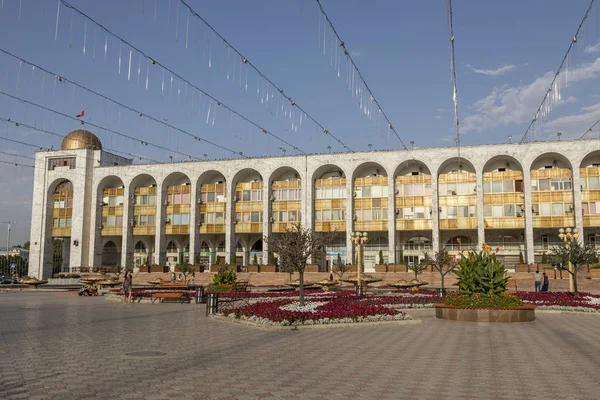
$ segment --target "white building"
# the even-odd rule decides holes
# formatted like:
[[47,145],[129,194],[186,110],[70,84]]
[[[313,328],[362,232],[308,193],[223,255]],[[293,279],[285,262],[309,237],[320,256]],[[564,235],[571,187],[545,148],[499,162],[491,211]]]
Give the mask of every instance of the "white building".
[[[154,264],[174,266],[184,258],[192,263],[211,264],[220,256],[230,263],[235,255],[237,263],[268,262],[268,249],[261,238],[283,232],[295,220],[316,231],[333,230],[340,232],[338,241],[329,248],[327,260],[321,260],[324,268],[339,255],[346,262],[354,262],[349,231],[368,231],[369,239],[364,254],[365,271],[372,271],[380,250],[386,263],[410,262],[422,257],[423,253],[445,247],[452,251],[479,247],[485,241],[497,249],[507,265],[518,263],[521,253],[527,262],[535,262],[557,242],[559,227],[578,227],[582,240],[594,243],[600,230],[600,140],[563,141],[473,146],[462,146],[459,159],[455,147],[334,154],[327,154],[141,165],[131,165],[132,161],[104,151],[98,138],[89,131],[77,130],[65,137],[61,150],[36,153],[30,251],[30,276],[47,277],[58,269],[119,264],[127,267]],[[62,265],[57,265],[52,238],[62,240]]]

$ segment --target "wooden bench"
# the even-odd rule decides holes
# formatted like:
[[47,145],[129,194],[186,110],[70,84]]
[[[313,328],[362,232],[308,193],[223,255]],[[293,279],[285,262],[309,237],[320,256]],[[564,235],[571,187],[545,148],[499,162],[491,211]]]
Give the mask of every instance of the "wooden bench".
[[219,298],[219,304],[224,304],[226,309],[233,309],[239,307],[243,305],[249,305],[249,298],[241,293],[247,292],[247,288],[249,283],[248,281],[237,281],[232,284],[232,288],[231,292],[228,292],[229,296],[227,297]]
[[187,297],[185,293],[177,292],[160,292],[156,293],[153,293],[151,297],[152,304],[158,300],[162,303],[166,300],[172,299],[173,300],[177,300],[182,303],[187,302],[185,301],[190,302],[191,298]]

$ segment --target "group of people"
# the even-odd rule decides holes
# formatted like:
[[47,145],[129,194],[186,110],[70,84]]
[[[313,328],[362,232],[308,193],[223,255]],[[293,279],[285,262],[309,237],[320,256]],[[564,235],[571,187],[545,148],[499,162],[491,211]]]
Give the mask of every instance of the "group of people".
[[535,291],[538,292],[547,292],[548,290],[549,284],[549,280],[547,275],[544,271],[541,275],[539,271],[537,269],[534,277],[535,279]]

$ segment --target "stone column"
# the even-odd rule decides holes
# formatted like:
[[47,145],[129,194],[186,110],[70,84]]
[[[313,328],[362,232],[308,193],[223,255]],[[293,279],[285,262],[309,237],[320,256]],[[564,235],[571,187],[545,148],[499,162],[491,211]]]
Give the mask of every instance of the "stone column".
[[394,173],[388,175],[388,264],[396,264],[396,235],[395,222],[396,218],[395,211],[395,190]]
[[262,232],[263,236],[263,264],[269,264],[268,249],[268,244],[264,237],[269,238],[271,237],[271,194],[270,186],[271,186],[269,181],[263,181],[263,228]]
[[574,166],[572,170],[572,184],[573,190],[574,210],[575,228],[577,228],[579,233],[578,240],[580,244],[584,244],[584,237],[583,215],[582,208],[582,198],[580,178],[580,169],[575,166],[580,164],[573,164]]
[[526,262],[529,264],[534,263],[534,242],[533,219],[532,201],[531,180],[531,172],[528,168],[523,171],[524,196],[525,220],[525,239],[526,243],[525,247],[526,251]]
[[200,241],[199,238],[199,228],[197,225],[198,219],[198,208],[199,210],[198,201],[199,197],[198,188],[196,182],[190,182],[191,187],[190,192],[190,204],[189,227],[189,263],[192,265],[196,265],[196,258],[199,254]]
[[157,189],[156,200],[155,233],[154,256],[154,263],[162,266],[166,265],[166,245],[167,247],[165,228],[166,208],[165,203],[167,187],[163,188],[161,184]]
[[438,188],[438,178],[437,169],[431,171],[431,189],[432,203],[431,207],[432,229],[432,251],[436,252],[440,250],[440,243],[439,220],[439,211]]
[[484,207],[484,203],[483,199],[484,195],[483,190],[483,168],[477,168],[476,173],[476,184],[477,206],[477,221],[478,241],[478,249],[482,249],[482,245],[485,241],[485,224],[483,211]]
[[351,239],[351,234],[353,231],[353,220],[354,216],[353,205],[354,195],[353,184],[352,179],[347,177],[346,180],[346,254],[346,264],[352,264],[355,262],[354,258],[353,245]]
[[[121,267],[133,270],[133,255],[135,243],[134,243],[132,219],[133,219],[134,203],[134,196],[135,188],[130,189],[127,185],[124,190],[123,222],[122,230],[121,259]],[[151,260],[148,260],[149,264],[153,264]],[[146,250],[150,252],[151,248]]]
[[236,249],[235,227],[234,223],[235,219],[235,205],[232,198],[235,196],[235,189],[232,185],[231,179],[226,180],[226,188],[225,227],[225,262],[231,265]]

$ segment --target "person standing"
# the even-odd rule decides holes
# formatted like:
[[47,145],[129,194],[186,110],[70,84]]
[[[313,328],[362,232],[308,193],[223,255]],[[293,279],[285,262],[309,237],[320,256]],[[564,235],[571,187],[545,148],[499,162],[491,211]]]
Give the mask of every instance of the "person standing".
[[542,273],[541,275],[539,272],[539,270],[536,270],[536,272],[534,276],[535,282],[535,292],[540,292],[541,290]]
[[123,304],[128,303],[126,302],[130,301],[131,296],[130,279],[130,274],[128,270],[125,274],[122,286],[122,290],[123,300],[122,299]]
[[549,287],[549,279],[546,273],[544,271],[542,281],[542,287],[541,291],[543,292],[547,292]]

